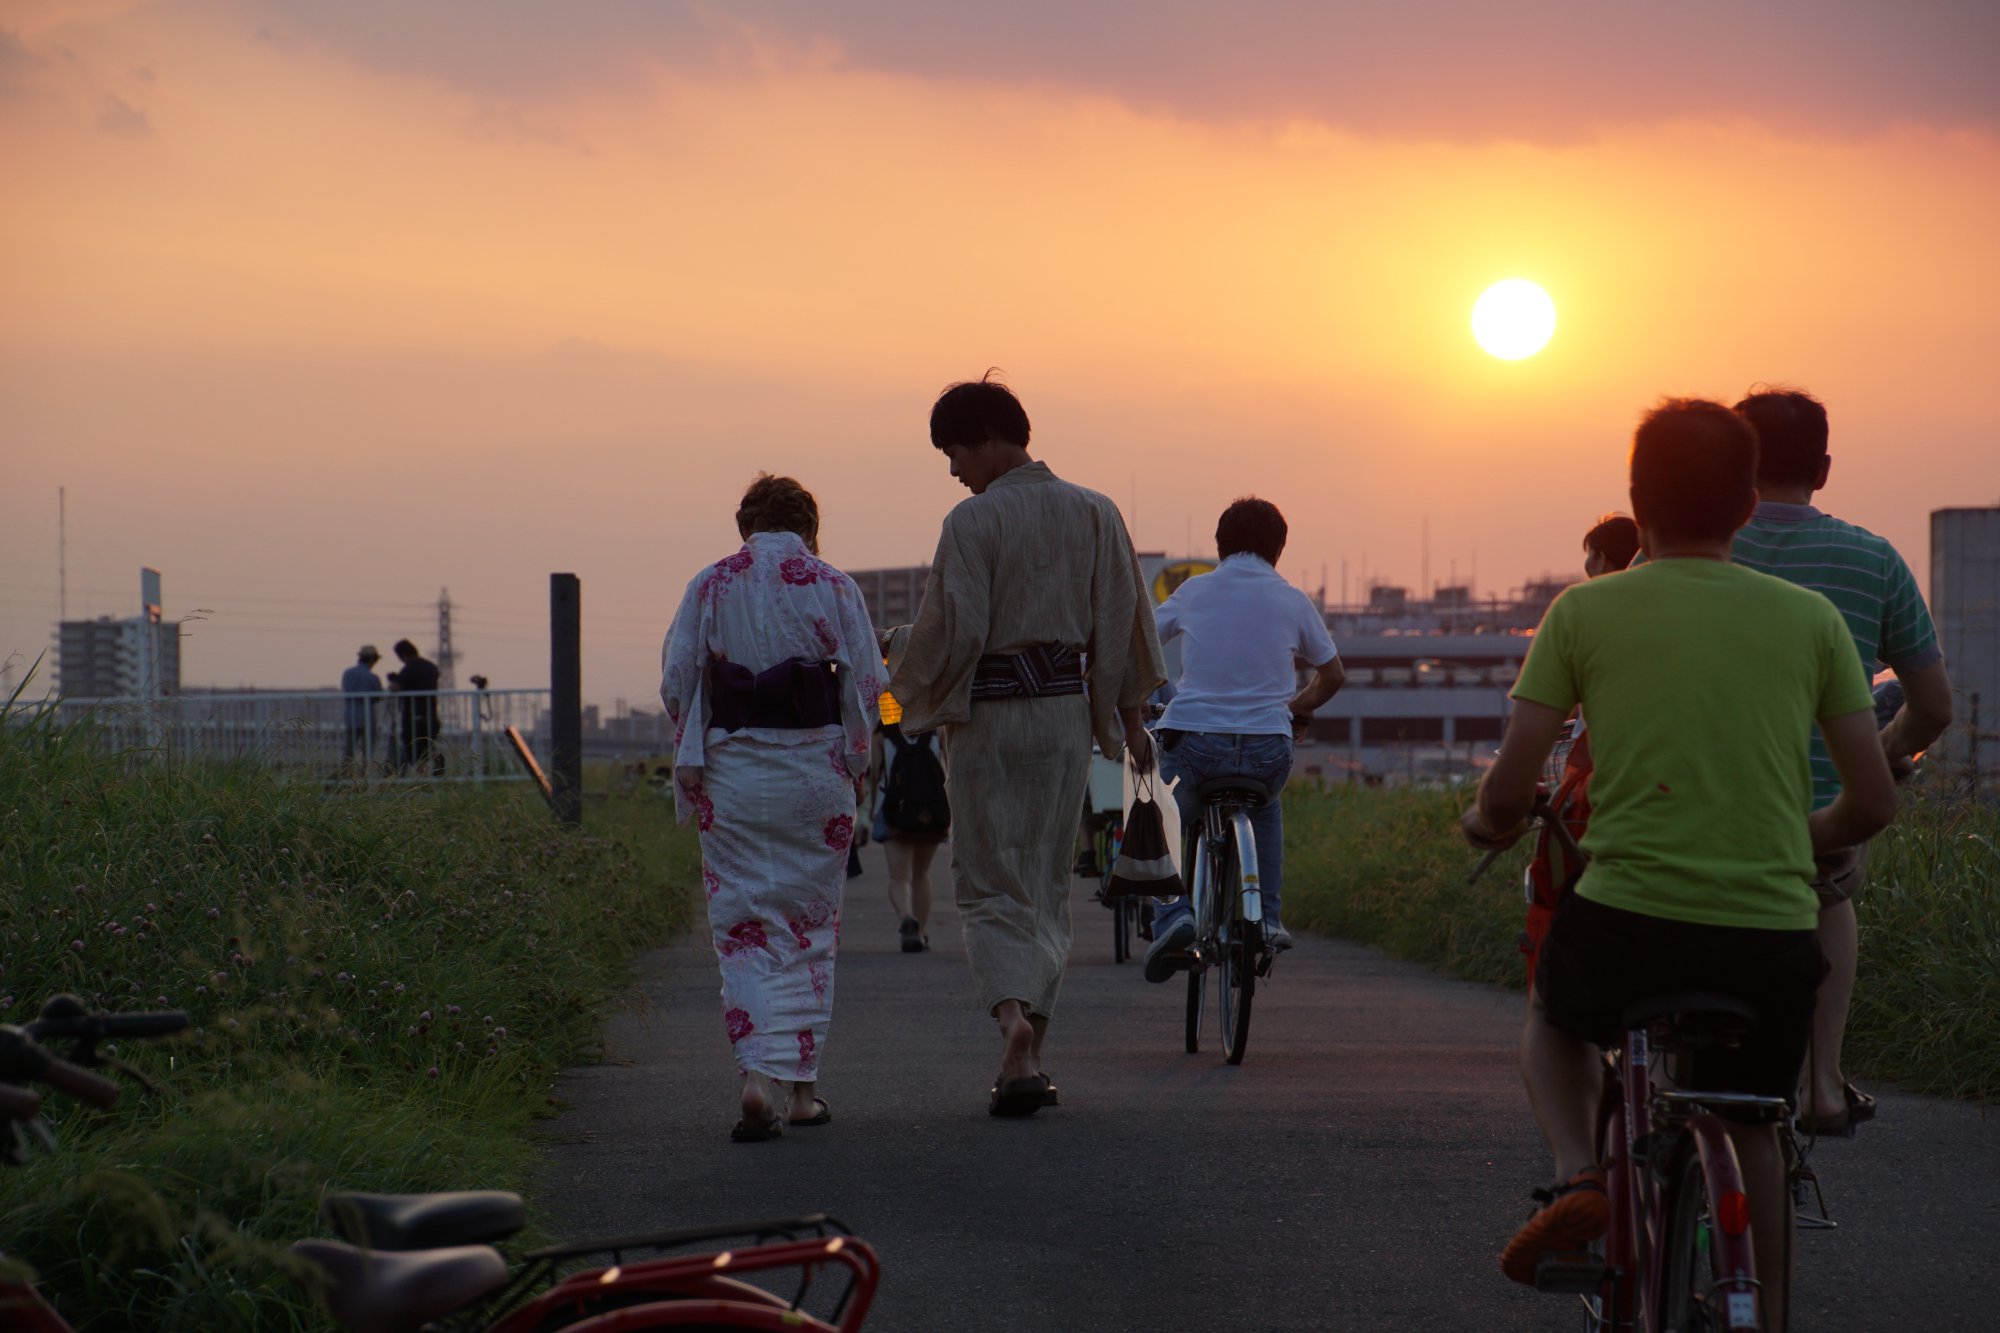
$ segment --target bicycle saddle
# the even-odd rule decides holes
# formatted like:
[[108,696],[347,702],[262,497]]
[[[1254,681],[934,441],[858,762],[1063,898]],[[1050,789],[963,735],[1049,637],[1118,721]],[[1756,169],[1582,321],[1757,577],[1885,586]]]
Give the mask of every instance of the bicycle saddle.
[[519,1195],[498,1190],[428,1194],[382,1194],[337,1191],[324,1196],[320,1213],[342,1239],[373,1251],[410,1251],[495,1242],[517,1233],[526,1223],[525,1207]]
[[1238,802],[1252,807],[1267,804],[1272,798],[1270,787],[1258,780],[1244,775],[1227,775],[1206,779],[1197,786],[1195,794],[1198,801],[1207,804],[1225,801]]
[[1654,1035],[1656,1043],[1665,1046],[1729,1045],[1739,1042],[1757,1026],[1758,1016],[1753,1008],[1735,997],[1709,992],[1683,992],[1648,998],[1626,1008],[1620,1026],[1627,1030],[1644,1028]]
[[311,1264],[325,1278],[321,1297],[334,1319],[346,1328],[369,1333],[411,1333],[504,1287],[509,1277],[506,1263],[497,1252],[483,1245],[443,1249],[417,1254],[391,1254],[365,1251],[335,1240],[302,1240],[291,1245],[291,1253]]

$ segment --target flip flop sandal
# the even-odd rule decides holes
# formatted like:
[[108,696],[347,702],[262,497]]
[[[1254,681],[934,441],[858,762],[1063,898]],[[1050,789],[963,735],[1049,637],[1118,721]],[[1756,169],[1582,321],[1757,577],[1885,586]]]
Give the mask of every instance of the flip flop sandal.
[[1031,1116],[1044,1105],[1048,1084],[1042,1076],[1010,1079],[994,1084],[988,1113],[995,1116],[1017,1118]]
[[794,1128],[820,1126],[831,1122],[832,1114],[829,1105],[823,1098],[814,1097],[815,1114],[805,1119],[788,1119],[786,1123],[788,1127]]
[[729,1136],[733,1142],[744,1143],[764,1142],[781,1136],[786,1123],[784,1117],[774,1111],[765,1122],[758,1125],[742,1119],[737,1120]]
[[1876,1098],[1859,1090],[1850,1081],[1843,1084],[1843,1091],[1849,1114],[1850,1124],[1857,1124],[1874,1119],[1877,1108]]
[[1035,1076],[1044,1084],[1042,1106],[1047,1107],[1059,1106],[1060,1102],[1058,1090],[1046,1073],[1040,1073]]

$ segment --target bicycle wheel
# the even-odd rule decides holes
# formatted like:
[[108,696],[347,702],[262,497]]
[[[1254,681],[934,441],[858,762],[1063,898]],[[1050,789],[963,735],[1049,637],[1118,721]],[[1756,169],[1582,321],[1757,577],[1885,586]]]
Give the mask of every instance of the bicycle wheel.
[[[1685,1333],[1724,1333],[1764,1327],[1754,1296],[1722,1288],[1714,1260],[1712,1207],[1699,1153],[1688,1143],[1672,1176],[1673,1193],[1662,1238],[1661,1305],[1665,1327]],[[1730,1306],[1748,1300],[1751,1304],[1747,1323],[1742,1309]],[[1754,1270],[1747,1276],[1755,1282]]]
[[1114,962],[1121,964],[1130,957],[1130,925],[1135,901],[1125,896],[1111,899]]
[[1260,925],[1240,919],[1241,875],[1232,839],[1225,843],[1216,863],[1218,893],[1213,901],[1221,918],[1217,935],[1221,945],[1217,962],[1217,994],[1226,1064],[1239,1066],[1246,1053],[1255,984],[1256,953],[1261,945]]

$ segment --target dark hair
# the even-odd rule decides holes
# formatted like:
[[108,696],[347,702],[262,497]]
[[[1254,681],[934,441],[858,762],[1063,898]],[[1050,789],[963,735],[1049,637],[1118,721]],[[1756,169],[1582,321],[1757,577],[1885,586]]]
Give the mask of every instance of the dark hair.
[[1026,449],[1030,438],[1030,422],[1021,402],[997,377],[998,369],[990,369],[980,381],[957,382],[944,390],[935,402],[930,415],[930,436],[935,447],[942,449],[953,446],[975,447],[992,440]]
[[1583,537],[1583,549],[1603,556],[1610,571],[1627,569],[1636,555],[1640,544],[1638,525],[1633,518],[1621,512],[1604,515]]
[[1239,553],[1253,553],[1274,566],[1282,555],[1288,535],[1288,526],[1280,511],[1271,502],[1254,497],[1242,497],[1228,506],[1218,520],[1216,539],[1219,558],[1225,559]]
[[1829,426],[1825,407],[1806,392],[1781,386],[1754,386],[1750,394],[1735,405],[1735,410],[1749,421],[1757,436],[1759,449],[1758,482],[1775,486],[1809,486],[1817,480],[1828,453]]
[[1715,540],[1731,538],[1755,500],[1757,435],[1741,415],[1718,403],[1702,399],[1667,398],[1645,415],[1635,433],[1630,458],[1631,498],[1639,522],[1666,540]]
[[754,532],[788,531],[801,535],[809,549],[817,553],[820,516],[815,497],[794,479],[761,472],[744,494],[735,516],[740,536],[746,538]]
[[415,645],[408,639],[400,639],[392,647],[392,651],[400,658],[406,661],[418,658],[419,652]]

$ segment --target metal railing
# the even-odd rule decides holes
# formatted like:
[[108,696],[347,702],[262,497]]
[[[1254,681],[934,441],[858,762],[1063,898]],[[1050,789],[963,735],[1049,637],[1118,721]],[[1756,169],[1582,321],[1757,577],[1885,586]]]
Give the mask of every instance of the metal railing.
[[193,693],[150,699],[61,699],[15,706],[21,715],[54,713],[57,726],[87,726],[105,749],[183,761],[252,762],[294,780],[353,783],[526,781],[527,776],[504,736],[514,726],[540,751],[548,751],[549,689],[488,689],[346,695],[342,691]]

